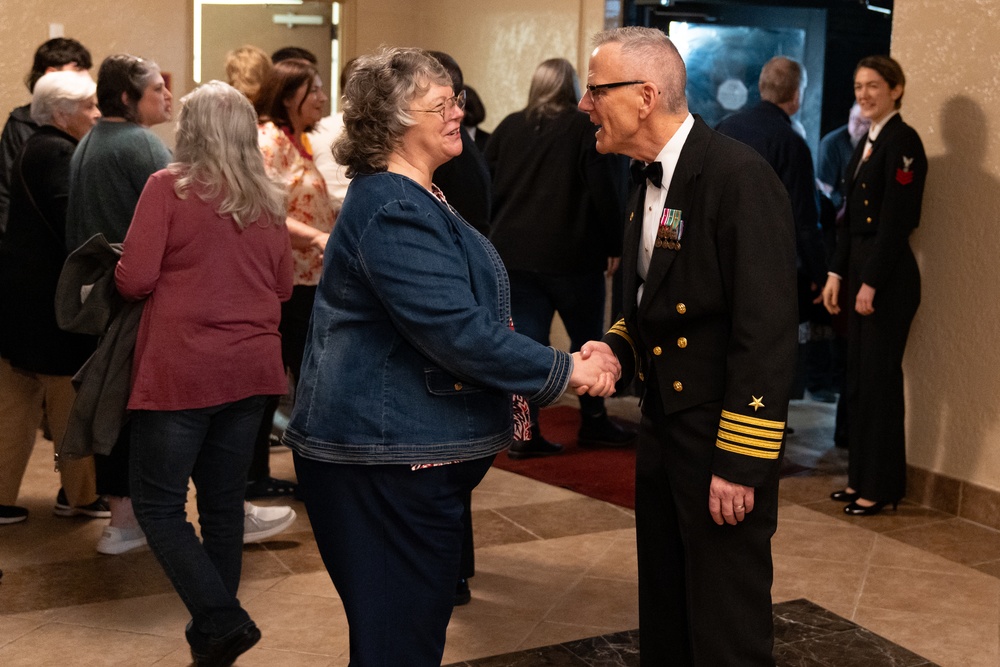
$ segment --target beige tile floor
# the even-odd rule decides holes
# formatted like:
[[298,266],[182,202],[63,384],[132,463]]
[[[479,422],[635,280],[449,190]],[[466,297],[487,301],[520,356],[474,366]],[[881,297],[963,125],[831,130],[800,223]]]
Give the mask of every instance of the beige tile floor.
[[[897,512],[873,518],[848,518],[825,496],[843,482],[844,453],[827,446],[832,407],[811,402],[795,402],[790,421],[797,433],[790,437],[788,458],[815,471],[782,480],[779,528],[773,544],[775,564],[774,601],[807,598],[943,666],[997,666],[1000,659],[1000,533],[905,502]],[[473,496],[477,565],[472,604],[456,609],[449,630],[445,664],[637,627],[633,512],[494,468]],[[190,662],[183,636],[186,613],[147,549],[112,558],[93,551],[104,521],[56,518],[50,513],[58,482],[51,468],[51,444],[39,438],[19,500],[32,511],[28,522],[0,528],[0,666],[185,665]],[[241,666],[326,666],[347,664],[347,625],[338,597],[322,566],[301,506],[299,519],[289,532],[247,549],[241,598],[263,631],[262,642],[238,661]],[[276,476],[293,476],[289,451],[275,450],[271,459]],[[618,414],[634,415],[634,399],[614,399],[611,408]]]

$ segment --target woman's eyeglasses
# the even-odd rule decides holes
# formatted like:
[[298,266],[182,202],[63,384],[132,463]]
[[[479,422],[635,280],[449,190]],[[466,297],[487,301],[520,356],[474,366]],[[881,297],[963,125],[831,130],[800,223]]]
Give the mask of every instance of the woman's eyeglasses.
[[446,113],[455,107],[464,110],[466,106],[467,95],[465,89],[454,96],[446,99],[442,104],[435,108],[426,110],[422,109],[407,109],[408,112],[433,113],[440,115],[442,121],[446,121]]

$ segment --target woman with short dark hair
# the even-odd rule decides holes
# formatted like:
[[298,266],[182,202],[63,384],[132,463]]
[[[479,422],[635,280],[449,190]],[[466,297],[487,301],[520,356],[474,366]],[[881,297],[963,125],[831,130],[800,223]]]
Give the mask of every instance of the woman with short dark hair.
[[[110,244],[123,242],[130,225],[136,205],[150,175],[166,167],[170,160],[170,153],[161,140],[147,128],[170,120],[172,97],[156,63],[131,55],[119,54],[106,57],[98,71],[97,98],[103,117],[79,144],[72,158],[66,236],[68,249],[72,251],[100,232]],[[108,455],[95,454],[98,492],[108,496],[112,519],[97,543],[99,553],[115,555],[143,546],[147,541],[132,511],[128,477],[128,427]]]

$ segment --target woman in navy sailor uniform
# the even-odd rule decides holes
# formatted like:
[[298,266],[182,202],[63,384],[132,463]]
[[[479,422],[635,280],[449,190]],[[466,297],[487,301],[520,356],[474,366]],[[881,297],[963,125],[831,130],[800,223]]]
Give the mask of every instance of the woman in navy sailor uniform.
[[[918,225],[928,162],[918,133],[903,122],[899,113],[906,79],[898,62],[886,56],[873,56],[862,59],[855,70],[854,91],[863,115],[872,121],[867,140],[859,143],[845,172],[846,216],[823,295],[824,305],[833,314],[842,306],[849,309],[847,401],[849,421],[849,474],[847,487],[830,495],[835,500],[848,502],[845,513],[860,516],[877,514],[888,504],[895,506],[905,493],[905,429],[902,361],[909,330],[920,301],[920,273],[908,241],[910,234]],[[848,304],[837,303],[841,280],[847,280]]]

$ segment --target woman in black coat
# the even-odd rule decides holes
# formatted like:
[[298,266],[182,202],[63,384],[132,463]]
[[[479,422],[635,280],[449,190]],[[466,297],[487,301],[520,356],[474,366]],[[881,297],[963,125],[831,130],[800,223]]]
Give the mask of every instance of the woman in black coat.
[[[484,153],[492,175],[493,191],[490,238],[508,270],[511,292],[511,307],[516,330],[547,346],[554,313],[559,314],[570,338],[571,351],[578,351],[586,341],[599,339],[604,330],[605,272],[613,275],[620,261],[628,174],[626,158],[616,155],[602,155],[597,152],[594,126],[586,114],[578,110],[579,86],[575,70],[567,60],[558,58],[541,62],[532,78],[526,108],[507,116],[494,131]],[[581,425],[577,435],[580,446],[628,446],[636,436],[609,419],[602,398],[584,395],[580,397]],[[531,439],[515,439],[507,454],[516,459],[559,454],[563,446],[548,441],[539,430],[537,407],[531,406]]]
[[823,295],[824,304],[831,313],[839,313],[838,295],[842,278],[848,280],[849,309],[847,406],[849,418],[849,475],[847,487],[830,495],[833,500],[848,502],[845,513],[862,517],[879,513],[887,503],[895,506],[905,493],[905,407],[902,362],[909,329],[920,301],[920,272],[907,239],[919,222],[927,162],[920,137],[899,115],[906,80],[897,61],[883,55],[863,58],[855,70],[854,94],[864,116],[872,121],[867,140],[859,143],[845,172],[846,216]]
[[[66,256],[65,227],[70,161],[77,143],[100,117],[95,98],[95,84],[87,73],[64,71],[44,75],[35,85],[31,107],[32,119],[41,127],[28,140],[12,167],[10,217],[0,248],[0,410],[5,441],[0,450],[0,523],[12,523],[26,519],[27,509],[14,505],[45,405],[57,452],[75,394],[70,380],[95,347],[93,337],[63,332],[57,327],[53,305],[57,281]],[[57,495],[56,514],[109,517],[108,509],[96,496],[92,458],[59,462],[63,490]]]

